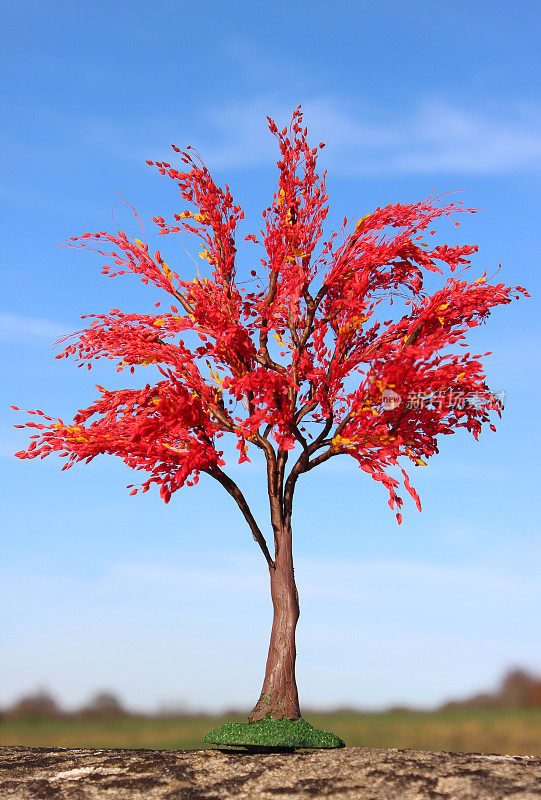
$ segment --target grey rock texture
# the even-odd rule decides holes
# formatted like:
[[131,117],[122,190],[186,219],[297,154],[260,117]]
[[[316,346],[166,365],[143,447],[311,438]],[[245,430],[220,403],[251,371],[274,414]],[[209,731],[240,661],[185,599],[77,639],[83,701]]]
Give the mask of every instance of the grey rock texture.
[[336,800],[538,800],[541,796],[541,759],[531,756],[524,757],[360,748],[302,751],[291,754],[252,754],[211,750],[102,750],[17,747],[0,747],[0,800],[113,800],[223,800],[227,798],[277,800],[296,800],[306,798],[332,798]]

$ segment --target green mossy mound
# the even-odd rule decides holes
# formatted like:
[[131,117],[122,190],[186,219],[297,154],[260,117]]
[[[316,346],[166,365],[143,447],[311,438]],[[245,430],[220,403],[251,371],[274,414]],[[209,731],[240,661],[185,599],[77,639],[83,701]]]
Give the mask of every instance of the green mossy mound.
[[296,720],[266,718],[260,721],[242,723],[234,722],[226,723],[220,727],[209,731],[203,738],[203,742],[224,747],[229,749],[238,747],[253,751],[278,750],[291,751],[297,748],[339,748],[345,746],[345,742],[338,736],[330,732],[315,728],[301,718]]

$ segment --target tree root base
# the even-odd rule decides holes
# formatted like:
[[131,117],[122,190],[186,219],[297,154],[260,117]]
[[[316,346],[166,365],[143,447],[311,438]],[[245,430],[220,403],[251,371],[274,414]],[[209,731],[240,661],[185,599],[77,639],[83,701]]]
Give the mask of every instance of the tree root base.
[[210,731],[203,737],[203,742],[215,745],[220,749],[237,750],[260,753],[271,752],[292,752],[297,749],[340,748],[345,746],[345,742],[335,734],[324,730],[315,728],[301,718],[295,720],[266,718],[256,722],[240,723],[236,722],[226,723],[220,727]]

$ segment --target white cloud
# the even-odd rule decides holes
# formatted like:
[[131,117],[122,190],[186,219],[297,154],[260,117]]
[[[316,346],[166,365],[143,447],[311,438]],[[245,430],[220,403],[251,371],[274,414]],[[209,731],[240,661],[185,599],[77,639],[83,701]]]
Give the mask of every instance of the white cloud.
[[265,563],[263,559],[257,559],[241,554],[229,558],[225,565],[179,567],[156,563],[152,564],[133,562],[117,563],[109,569],[99,582],[99,591],[108,596],[124,596],[126,592],[139,591],[144,593],[176,595],[187,590],[197,591],[203,588],[215,591],[224,590],[228,592],[241,591],[250,592],[255,589],[261,589],[263,584],[267,584]]
[[10,209],[17,207],[30,207],[35,210],[40,210],[64,217],[75,213],[95,217],[103,216],[104,206],[96,202],[89,202],[80,198],[76,192],[69,198],[66,193],[52,192],[48,186],[47,191],[41,191],[35,187],[9,185],[11,186],[0,186],[0,202],[6,203]]
[[505,172],[538,167],[541,162],[541,130],[539,126],[539,115],[518,109],[507,119],[502,115],[487,115],[467,109],[460,109],[440,100],[432,100],[423,103],[413,118],[408,121],[405,135],[398,153],[390,159],[398,171],[413,172],[449,171],[475,173]]
[[[473,479],[483,481],[489,481],[500,482],[507,481],[509,477],[509,470],[495,463],[472,463],[467,461],[467,455],[463,459],[458,461],[448,460],[434,460],[428,467],[426,473],[437,480],[444,476],[454,478],[464,479],[470,481]],[[407,462],[406,470],[415,475],[418,468]]]
[[[416,174],[431,172],[455,172],[473,174],[491,174],[538,168],[541,163],[541,134],[539,110],[534,106],[521,104],[502,112],[492,112],[456,106],[439,98],[424,99],[407,115],[366,108],[346,112],[333,97],[320,97],[302,103],[303,123],[308,127],[310,142],[324,141],[327,146],[324,152],[325,167],[340,175]],[[209,169],[244,168],[268,164],[270,158],[276,154],[276,145],[267,128],[267,115],[274,119],[280,128],[291,120],[292,108],[269,97],[260,97],[243,104],[231,104],[207,112],[207,120],[219,130],[219,144],[201,143],[199,148]]]
[[[508,571],[501,564],[448,564],[414,561],[374,559],[308,558],[296,557],[295,570],[299,590],[305,597],[309,597],[372,603],[374,598],[379,598],[378,603],[401,596],[410,604],[424,606],[427,596],[435,603],[444,604],[448,601],[457,608],[466,605],[474,598],[491,598],[489,605],[504,602],[508,605],[516,601],[533,600],[540,595],[538,583],[534,578]],[[99,591],[110,597],[123,597],[134,592],[146,596],[159,592],[161,598],[166,594],[172,598],[187,591],[200,591],[202,587],[214,591],[249,593],[268,591],[268,575],[264,560],[257,554],[238,553],[224,558],[224,562],[205,566],[191,564],[183,567],[161,563],[124,562],[113,565],[99,581]]]
[[[324,168],[336,176],[419,174],[433,173],[496,174],[538,169],[541,163],[541,114],[538,104],[522,102],[492,108],[455,103],[439,96],[420,97],[408,112],[339,100],[329,94],[302,101],[303,124],[308,127],[309,143],[326,142],[319,164],[319,175]],[[276,90],[239,102],[225,102],[212,108],[205,107],[188,119],[169,112],[148,118],[107,118],[94,113],[77,115],[48,108],[38,110],[44,125],[69,131],[65,140],[41,151],[50,160],[78,159],[81,146],[107,157],[145,166],[146,159],[163,160],[177,164],[168,142],[173,142],[183,150],[189,145],[198,151],[210,170],[243,170],[255,167],[271,167],[280,156],[275,138],[270,134],[266,117],[271,116],[280,128],[290,123],[294,105],[278,98]],[[43,205],[47,199],[25,188],[18,189],[14,198],[18,205]],[[9,148],[16,154],[19,144],[9,141]],[[263,67],[271,72],[271,64]]]
[[[293,110],[289,105],[278,102],[269,96],[255,99],[245,104],[231,104],[206,112],[206,118],[220,131],[219,144],[199,147],[209,168],[244,168],[257,165],[267,165],[280,155],[275,138],[270,134],[266,117],[270,116],[280,128],[290,123]],[[303,124],[308,127],[308,139],[314,142],[325,141],[328,151],[353,147],[376,147],[397,145],[400,140],[398,132],[387,127],[369,122],[360,123],[339,108],[333,98],[319,98],[302,103]]]
[[38,318],[28,317],[7,312],[0,312],[0,338],[21,341],[36,341],[49,340],[53,343],[56,339],[73,332],[70,329],[54,321]]

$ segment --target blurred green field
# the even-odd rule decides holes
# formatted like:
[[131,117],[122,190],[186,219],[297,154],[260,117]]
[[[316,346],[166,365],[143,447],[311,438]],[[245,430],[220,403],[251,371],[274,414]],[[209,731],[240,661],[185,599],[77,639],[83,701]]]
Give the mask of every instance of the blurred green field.
[[[431,712],[411,711],[393,711],[378,713],[343,712],[329,713],[304,713],[303,717],[313,726],[331,731],[341,736],[349,747],[391,748],[515,755],[541,755],[541,709],[483,709],[461,708]],[[71,719],[0,720],[0,745],[20,745],[40,747],[182,749],[206,749],[201,740],[207,731],[228,721],[246,721],[245,716],[230,714],[218,717],[187,716],[154,718],[122,717],[103,720],[75,718]]]

